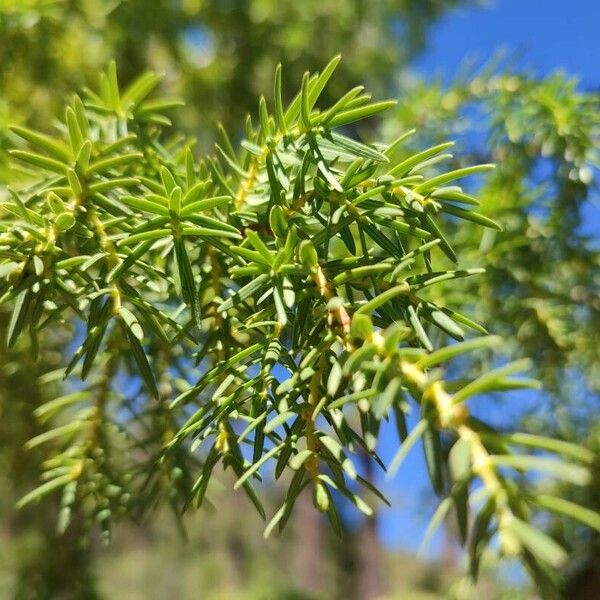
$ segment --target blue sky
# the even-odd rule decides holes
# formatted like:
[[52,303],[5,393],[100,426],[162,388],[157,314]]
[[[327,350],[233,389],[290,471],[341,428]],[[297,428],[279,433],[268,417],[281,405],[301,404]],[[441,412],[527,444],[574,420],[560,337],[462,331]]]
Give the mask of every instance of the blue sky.
[[482,7],[462,7],[455,10],[433,27],[428,40],[428,48],[414,63],[415,70],[426,76],[439,72],[452,76],[465,58],[488,59],[501,47],[520,55],[520,64],[537,74],[545,75],[558,68],[578,76],[585,87],[598,87],[600,82],[600,67],[598,37],[598,25],[600,21],[600,2],[595,0],[487,0]]
[[[464,7],[455,10],[432,28],[427,49],[413,64],[414,71],[426,79],[440,75],[449,82],[465,60],[473,59],[478,63],[486,62],[501,48],[517,58],[517,64],[531,73],[542,76],[560,68],[577,76],[586,90],[600,88],[600,62],[598,54],[597,29],[600,19],[600,0],[497,0],[487,2],[485,6]],[[417,445],[393,481],[381,483],[392,503],[392,508],[382,509],[379,526],[381,538],[386,545],[416,550],[421,542],[428,519],[435,507],[434,499],[427,492],[427,477],[421,448]],[[387,428],[383,436],[381,451],[384,462],[388,462],[397,446],[397,439],[392,428]],[[502,402],[503,413],[512,405],[521,410],[535,399],[530,393],[520,393]],[[599,223],[598,206],[592,221]],[[430,549],[435,553],[435,540]]]

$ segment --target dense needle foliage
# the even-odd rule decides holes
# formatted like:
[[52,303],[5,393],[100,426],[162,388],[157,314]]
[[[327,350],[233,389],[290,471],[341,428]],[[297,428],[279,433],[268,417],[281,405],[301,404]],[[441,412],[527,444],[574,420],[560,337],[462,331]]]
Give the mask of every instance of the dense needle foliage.
[[[372,510],[365,498],[382,495],[357,472],[351,456],[363,453],[385,468],[375,451],[382,420],[395,421],[401,444],[387,471],[393,475],[416,442],[422,444],[433,489],[442,499],[429,532],[454,510],[462,541],[470,546],[470,573],[476,577],[481,554],[498,535],[502,554],[520,556],[542,589],[552,590],[555,568],[565,561],[565,550],[529,522],[541,510],[567,515],[600,530],[600,518],[593,512],[558,497],[530,494],[520,472],[540,471],[580,486],[588,483],[593,454],[576,445],[534,435],[498,432],[470,414],[468,402],[475,395],[536,385],[533,380],[510,377],[529,368],[526,361],[504,364],[477,377],[462,378],[452,359],[496,346],[500,340],[434,293],[435,285],[481,274],[481,269],[460,269],[460,259],[444,234],[442,216],[450,216],[462,228],[500,228],[477,210],[478,201],[455,184],[460,178],[490,170],[490,164],[440,171],[449,142],[409,155],[400,152],[408,133],[387,144],[366,144],[351,137],[355,124],[390,107],[394,102],[374,102],[357,86],[328,107],[318,101],[339,60],[335,58],[318,74],[304,76],[300,90],[288,105],[283,102],[281,68],[276,71],[272,108],[261,98],[256,123],[249,119],[239,149],[222,133],[215,155],[196,160],[193,141],[169,134],[169,113],[179,101],[151,97],[160,77],[148,73],[120,91],[114,63],[100,79],[100,89],[73,98],[54,137],[18,127],[13,130],[25,143],[11,154],[23,165],[23,185],[3,201],[0,225],[0,301],[12,303],[8,345],[25,332],[40,346],[59,328],[71,327],[79,346],[67,359],[69,364],[45,379],[68,377],[72,391],[37,408],[36,415],[49,428],[29,442],[30,447],[58,441],[61,450],[44,461],[43,483],[20,501],[22,506],[50,493],[61,494],[60,530],[69,527],[74,504],[108,534],[112,520],[122,514],[138,514],[165,499],[177,513],[201,504],[216,466],[230,470],[264,517],[256,482],[273,475],[288,483],[284,504],[269,521],[265,533],[284,526],[302,489],[311,485],[315,504],[339,529],[338,500],[342,494],[368,515]],[[449,335],[458,343],[435,347]]]

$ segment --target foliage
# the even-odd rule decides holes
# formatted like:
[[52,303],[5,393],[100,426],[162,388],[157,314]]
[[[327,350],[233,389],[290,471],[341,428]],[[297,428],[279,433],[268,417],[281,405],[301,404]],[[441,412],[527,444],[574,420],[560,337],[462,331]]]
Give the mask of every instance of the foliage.
[[[338,496],[345,496],[367,515],[373,511],[361,496],[361,489],[380,495],[356,470],[350,455],[361,450],[383,466],[375,451],[380,423],[394,418],[402,443],[388,470],[393,474],[416,442],[422,443],[433,488],[443,499],[432,521],[432,530],[449,510],[455,510],[462,540],[470,545],[470,574],[476,577],[482,552],[498,534],[503,554],[520,556],[541,587],[551,593],[555,568],[567,558],[559,544],[528,523],[541,509],[563,512],[597,529],[598,515],[575,504],[549,501],[542,505],[525,491],[527,481],[510,473],[540,471],[577,485],[586,485],[593,454],[576,445],[534,435],[497,432],[470,414],[467,400],[478,394],[537,385],[528,379],[510,377],[528,368],[528,362],[507,363],[474,378],[451,378],[442,370],[452,359],[496,346],[497,337],[465,337],[464,328],[485,334],[485,328],[434,295],[436,286],[481,273],[480,269],[440,268],[459,259],[444,233],[442,215],[496,230],[500,226],[476,210],[478,201],[454,184],[456,180],[491,169],[488,163],[429,175],[431,167],[443,161],[448,144],[440,144],[396,161],[393,157],[405,134],[388,145],[362,143],[338,131],[390,108],[391,102],[372,102],[359,86],[327,107],[315,108],[339,60],[335,58],[318,74],[304,74],[301,89],[286,106],[282,98],[281,69],[276,70],[272,112],[261,97],[257,125],[246,121],[246,138],[236,150],[223,130],[217,154],[195,161],[192,140],[166,135],[167,113],[179,103],[150,96],[160,79],[149,72],[120,91],[114,62],[100,78],[99,92],[84,89],[84,99],[74,96],[54,137],[20,127],[12,129],[28,146],[10,152],[23,166],[22,179],[32,181],[3,200],[1,244],[2,301],[13,304],[8,346],[27,330],[35,346],[40,332],[75,325],[74,337],[82,342],[58,377],[79,374],[84,384],[71,383],[72,391],[37,408],[36,416],[50,427],[28,442],[30,448],[57,441],[61,448],[44,462],[43,484],[20,500],[23,506],[53,492],[61,495],[59,530],[69,528],[74,502],[109,535],[111,521],[122,514],[135,514],[165,500],[178,515],[192,504],[200,506],[217,463],[234,472],[238,482],[264,517],[264,510],[253,484],[267,476],[266,465],[274,463],[274,476],[288,482],[286,498],[265,529],[283,528],[302,489],[311,485],[315,504],[339,529]],[[435,349],[435,339],[448,336],[460,342]],[[411,410],[420,414],[415,425],[406,417]],[[522,454],[521,448],[543,451],[543,455]]]

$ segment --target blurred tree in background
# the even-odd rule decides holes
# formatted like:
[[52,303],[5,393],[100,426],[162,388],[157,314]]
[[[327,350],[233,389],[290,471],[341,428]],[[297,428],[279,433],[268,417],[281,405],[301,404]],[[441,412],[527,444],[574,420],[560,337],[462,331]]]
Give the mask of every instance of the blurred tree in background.
[[[304,71],[321,69],[325,58],[342,51],[345,57],[325,99],[331,101],[354,85],[366,82],[375,95],[390,94],[401,99],[398,107],[379,124],[389,139],[413,127],[418,129],[405,148],[406,153],[452,138],[459,140],[460,154],[453,159],[456,167],[475,162],[496,162],[498,169],[487,179],[480,195],[483,213],[502,223],[505,231],[474,236],[471,229],[450,226],[453,244],[471,265],[485,264],[487,275],[451,288],[439,287],[437,300],[479,311],[511,342],[512,356],[534,356],[538,375],[557,403],[555,412],[530,419],[530,428],[551,429],[562,439],[589,438],[589,446],[597,452],[597,431],[591,418],[600,383],[599,262],[597,244],[585,228],[585,212],[595,191],[594,174],[598,166],[599,96],[582,90],[564,74],[538,80],[503,66],[468,75],[448,85],[419,82],[403,75],[412,58],[426,43],[429,26],[459,1],[414,0],[290,1],[259,0],[211,2],[196,0],[146,2],[142,0],[117,1],[87,0],[5,0],[0,3],[0,84],[4,93],[0,103],[1,144],[6,147],[10,140],[5,125],[22,122],[48,130],[69,92],[91,82],[112,56],[118,59],[124,84],[149,67],[165,73],[164,92],[186,98],[186,107],[174,116],[186,132],[202,132],[200,145],[211,146],[214,121],[221,121],[233,132],[248,111],[253,113],[257,95],[271,88],[272,72],[277,61],[285,62],[284,88],[294,90]],[[1,375],[4,427],[10,434],[2,441],[2,465],[14,464],[14,452],[38,427],[29,414],[7,402],[21,388],[31,404],[43,401],[47,389],[34,386],[31,367]],[[358,571],[362,559],[379,553],[371,519],[348,559]],[[39,471],[33,454],[18,451],[20,485],[15,497],[36,479]],[[313,526],[298,532],[313,540],[306,554],[322,563],[314,541],[330,534],[318,530],[321,521],[311,513]],[[595,547],[577,531],[564,533],[580,554]],[[52,546],[52,502],[38,529]],[[224,550],[233,557],[251,536],[243,535]],[[597,494],[592,486],[589,495],[578,500],[597,508]],[[3,155],[0,173],[14,177]],[[26,365],[28,350],[10,358]],[[5,466],[5,477],[15,481],[16,472]],[[82,581],[90,581],[85,563],[80,572]],[[48,575],[49,590],[61,568]],[[30,582],[26,574],[21,579],[24,591]],[[28,571],[31,552],[21,567]],[[373,589],[363,591],[361,597],[373,596]],[[21,597],[43,597],[39,591]],[[330,555],[340,557],[340,545]],[[234,534],[237,525],[224,525]]]
[[[0,528],[0,595],[6,597],[13,596],[24,599],[49,598],[94,598],[94,577],[91,562],[90,548],[81,539],[81,524],[77,521],[67,534],[60,535],[56,530],[56,516],[60,504],[54,499],[49,499],[39,506],[21,511],[14,511],[15,502],[39,480],[40,465],[44,458],[44,452],[27,450],[26,442],[44,431],[32,410],[61,389],[44,382],[43,376],[60,367],[62,360],[61,345],[66,341],[61,335],[55,336],[37,362],[30,344],[24,338],[14,349],[6,350],[4,344],[0,352],[0,482],[3,492],[0,505],[2,520]],[[7,329],[6,313],[2,313],[2,331]]]
[[187,107],[180,117],[187,131],[210,131],[219,120],[232,132],[254,107],[256,97],[271,87],[272,74],[277,62],[285,62],[284,89],[293,89],[306,69],[315,71],[322,66],[324,58],[343,52],[346,64],[328,94],[330,99],[358,84],[364,84],[376,94],[388,93],[391,77],[424,45],[427,31],[433,22],[461,0],[349,0],[341,2],[333,0],[228,0],[217,2],[202,0],[153,0],[151,7],[146,0],[4,0],[0,6],[0,32],[3,42],[0,52],[0,84],[4,90],[2,118],[27,120],[32,125],[47,125],[62,105],[66,95],[86,84],[113,58],[121,65],[121,78],[125,85],[147,68],[165,73],[168,92],[186,97]]
[[[475,159],[493,162],[498,166],[481,190],[482,212],[504,224],[504,232],[487,232],[476,238],[457,229],[452,241],[475,260],[485,260],[486,279],[476,282],[465,281],[460,300],[471,305],[474,313],[494,315],[494,330],[507,336],[514,356],[536,356],[537,375],[544,383],[545,392],[525,420],[529,431],[552,432],[561,439],[585,440],[588,447],[598,454],[599,433],[596,415],[600,390],[600,256],[597,233],[587,224],[598,200],[597,175],[600,164],[600,95],[595,91],[583,91],[577,81],[560,71],[542,80],[513,70],[497,59],[477,72],[468,72],[448,85],[408,81],[395,117],[385,123],[391,133],[402,131],[411,126],[416,128],[415,143],[438,143],[450,136],[468,150],[455,159],[457,166]],[[554,523],[574,546],[571,574],[580,584],[587,579],[588,590],[572,589],[568,597],[584,597],[583,593],[597,594],[600,569],[598,538],[580,537],[580,532]],[[586,492],[588,506],[600,507],[596,481]],[[548,411],[545,402],[552,400],[554,410]],[[449,290],[439,289],[440,296],[448,297]]]
[[[484,213],[503,222],[504,232],[487,232],[478,238],[457,234],[452,240],[475,257],[484,256],[487,272],[486,280],[464,290],[466,297],[485,301],[472,308],[495,316],[496,330],[510,333],[515,347],[511,352],[538,357],[536,365],[547,389],[568,403],[576,396],[582,401],[600,390],[600,288],[598,243],[585,221],[597,193],[594,177],[600,164],[600,95],[582,92],[575,81],[560,72],[542,80],[489,67],[448,85],[417,83],[404,89],[396,117],[388,120],[385,125],[392,133],[404,131],[412,124],[417,130],[414,138],[417,144],[441,142],[451,136],[465,149],[456,159],[457,166],[475,160],[494,162],[497,166],[480,193]],[[585,384],[572,385],[575,371]]]

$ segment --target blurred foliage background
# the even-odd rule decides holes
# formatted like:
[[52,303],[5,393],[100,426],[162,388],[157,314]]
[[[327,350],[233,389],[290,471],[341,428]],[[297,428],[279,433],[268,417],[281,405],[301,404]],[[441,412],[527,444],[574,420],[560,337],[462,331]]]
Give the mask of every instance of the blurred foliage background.
[[[69,93],[91,82],[114,56],[124,84],[149,67],[164,73],[163,92],[184,97],[187,105],[177,116],[179,127],[200,137],[204,149],[210,149],[220,121],[235,137],[246,113],[255,110],[257,95],[271,89],[274,65],[284,61],[284,89],[295,89],[305,70],[317,70],[338,51],[345,57],[328,93],[334,95],[362,82],[378,96],[399,97],[398,107],[377,125],[388,139],[416,127],[407,151],[450,138],[458,140],[455,163],[496,162],[499,168],[482,182],[483,212],[504,225],[504,233],[487,232],[476,240],[457,229],[453,234],[454,244],[476,264],[488,267],[486,277],[465,280],[460,298],[444,298],[450,304],[462,303],[511,342],[506,351],[513,356],[532,356],[546,391],[524,417],[530,430],[553,431],[558,438],[584,440],[598,454],[600,431],[596,415],[600,388],[600,263],[598,239],[585,224],[597,191],[600,127],[599,97],[563,73],[537,79],[501,61],[467,72],[448,83],[421,81],[410,72],[411,62],[426,46],[432,25],[448,11],[469,2],[458,0],[52,0],[0,0],[0,181],[9,181],[14,174],[3,150],[10,140],[7,124],[25,123],[47,130]],[[60,537],[54,532],[56,508],[51,501],[17,514],[13,502],[36,482],[42,457],[22,447],[37,431],[32,409],[56,391],[37,377],[59,366],[62,340],[55,338],[35,365],[26,342],[0,355],[0,506],[0,597],[36,598],[416,598],[445,597],[456,579],[460,558],[449,526],[438,563],[430,564],[382,547],[375,520],[348,523],[347,539],[335,540],[306,500],[299,508],[291,534],[264,542],[254,516],[245,518],[244,500],[223,492],[220,505],[227,509],[195,515],[190,521],[187,542],[177,537],[176,526],[168,515],[120,529],[111,547],[81,546],[74,531]],[[571,546],[573,559],[564,574],[565,598],[597,598],[600,593],[599,541],[558,521],[548,524]],[[525,587],[513,588],[492,564],[475,594],[496,598],[533,597]],[[600,506],[599,480],[578,494],[578,500],[597,510]],[[6,317],[0,314],[0,329],[6,329]],[[368,138],[369,130],[354,133]]]

